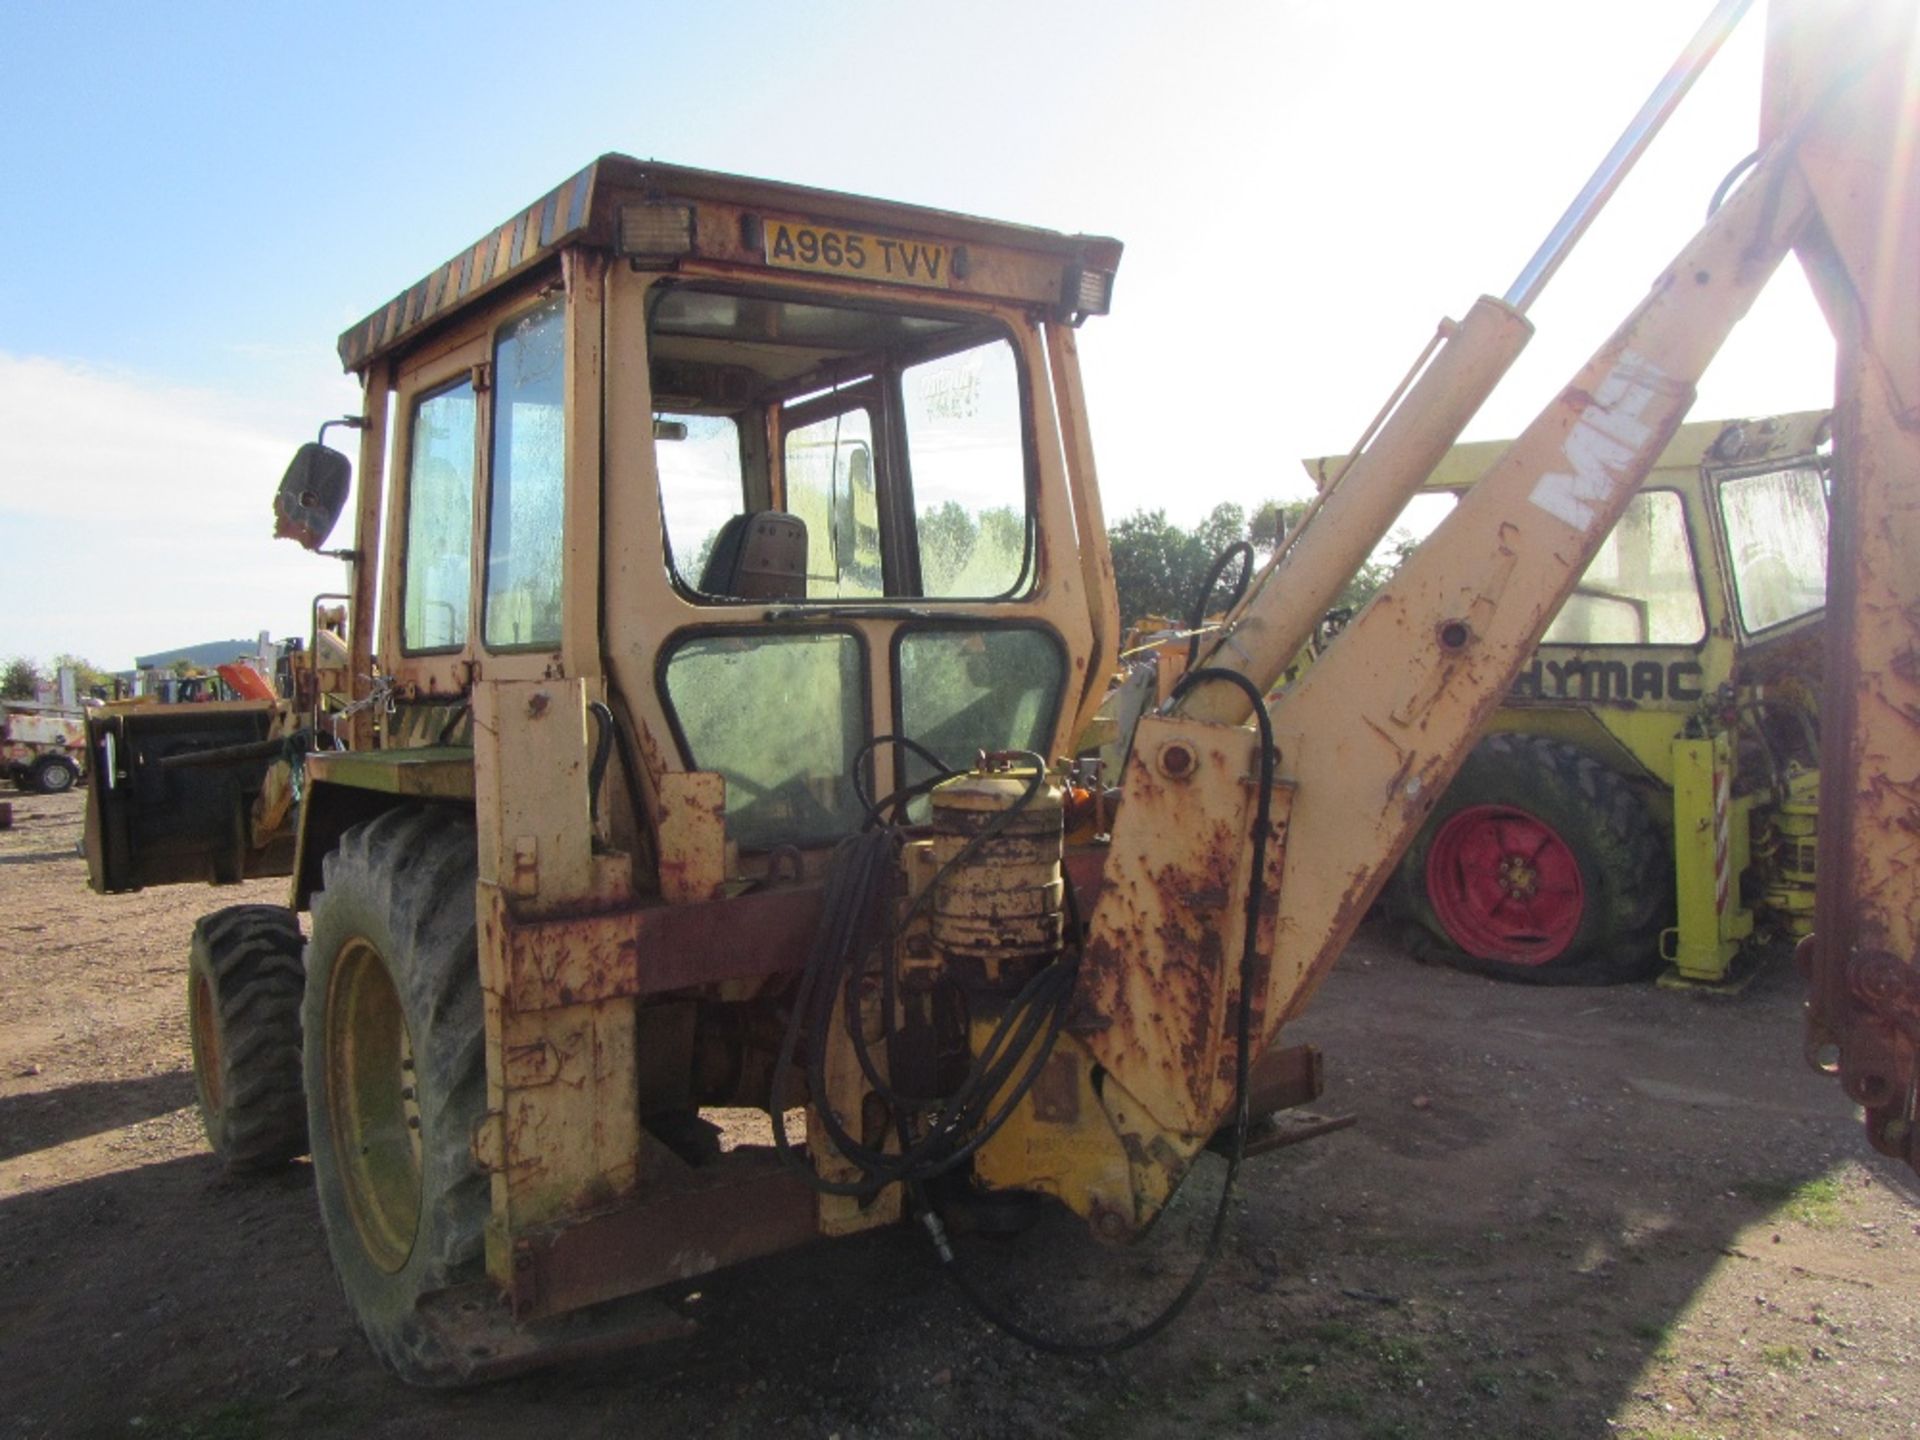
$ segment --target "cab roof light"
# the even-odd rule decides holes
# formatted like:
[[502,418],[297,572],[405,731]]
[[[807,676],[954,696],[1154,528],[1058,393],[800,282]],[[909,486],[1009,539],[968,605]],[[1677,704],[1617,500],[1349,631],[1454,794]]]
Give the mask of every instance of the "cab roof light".
[[1063,276],[1061,304],[1063,309],[1076,318],[1109,313],[1115,274],[1080,264],[1066,266]]
[[690,204],[665,202],[635,202],[622,205],[619,210],[617,252],[638,262],[676,259],[691,252],[694,247],[694,209]]

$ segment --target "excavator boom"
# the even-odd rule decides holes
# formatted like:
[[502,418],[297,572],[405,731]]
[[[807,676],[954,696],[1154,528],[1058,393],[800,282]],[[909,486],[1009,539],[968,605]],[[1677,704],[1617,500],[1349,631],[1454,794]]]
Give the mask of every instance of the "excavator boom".
[[[1296,685],[1268,701],[1274,756],[1244,727],[1246,685],[1199,684],[1138,724],[1088,942],[1074,1046],[1124,1158],[1127,1196],[1047,1177],[1046,1145],[1023,1139],[1047,1187],[1082,1199],[1102,1234],[1149,1223],[1191,1157],[1234,1115],[1246,1089],[1231,1017],[1248,1012],[1253,1056],[1277,1053],[1281,1028],[1304,1007],[1606,535],[1687,412],[1699,377],[1787,253],[1796,249],[1814,277],[1840,343],[1835,468],[1835,613],[1841,629],[1823,772],[1840,778],[1823,829],[1812,1039],[1837,1046],[1837,1066],[1880,1148],[1914,1159],[1915,1054],[1920,1022],[1919,914],[1920,662],[1914,656],[1920,601],[1911,555],[1920,552],[1919,368],[1913,323],[1920,229],[1913,164],[1914,8],[1793,3],[1776,8],[1764,144],[1749,174],[1655,281],[1644,300]],[[1205,664],[1268,685],[1275,637],[1303,637],[1319,615],[1318,590],[1268,583],[1233,617]],[[1302,526],[1280,567],[1310,576],[1355,545],[1332,503]],[[1272,837],[1260,875],[1249,862],[1254,792],[1273,775]],[[1256,955],[1236,973],[1237,917],[1250,906]],[[1397,486],[1402,477],[1355,470],[1342,484]],[[1353,513],[1381,508],[1359,495]]]

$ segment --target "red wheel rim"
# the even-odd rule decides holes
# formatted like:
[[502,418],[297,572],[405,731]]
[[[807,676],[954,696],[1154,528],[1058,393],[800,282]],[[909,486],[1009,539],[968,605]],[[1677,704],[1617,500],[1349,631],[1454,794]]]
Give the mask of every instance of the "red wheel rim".
[[1426,888],[1439,920],[1457,947],[1475,958],[1527,965],[1543,965],[1562,955],[1577,933],[1584,910],[1584,893],[1578,863],[1571,849],[1554,828],[1526,811],[1509,806],[1483,805],[1466,808],[1449,818],[1435,836],[1426,861]]

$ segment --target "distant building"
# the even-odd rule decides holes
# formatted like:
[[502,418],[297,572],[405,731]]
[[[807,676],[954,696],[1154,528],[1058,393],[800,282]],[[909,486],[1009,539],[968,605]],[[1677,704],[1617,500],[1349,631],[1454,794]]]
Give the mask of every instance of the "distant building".
[[239,657],[256,657],[261,647],[261,640],[257,637],[204,643],[134,658],[134,669],[139,672],[169,669],[183,660],[194,671],[209,670],[222,663],[228,663]]

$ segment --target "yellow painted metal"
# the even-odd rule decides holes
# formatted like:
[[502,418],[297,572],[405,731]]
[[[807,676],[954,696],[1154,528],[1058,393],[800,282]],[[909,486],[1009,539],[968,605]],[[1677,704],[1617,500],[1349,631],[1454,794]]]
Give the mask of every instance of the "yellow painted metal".
[[[820,872],[821,853],[743,857],[725,841],[724,782],[695,770],[662,699],[661,660],[681,638],[776,628],[851,636],[864,659],[857,734],[897,729],[900,640],[930,622],[1039,629],[1057,638],[1069,665],[1047,753],[1061,751],[1088,718],[1117,630],[1085,409],[1061,288],[1081,260],[1117,262],[1118,246],[756,183],[612,160],[590,168],[348,334],[342,354],[396,398],[397,426],[379,415],[362,448],[408,459],[412,401],[466,377],[476,393],[476,488],[470,570],[476,615],[486,576],[494,332],[558,289],[567,304],[562,628],[551,648],[490,653],[476,623],[458,653],[404,656],[397,645],[403,557],[387,558],[382,656],[400,706],[472,705],[472,764],[439,755],[358,771],[345,759],[329,780],[448,800],[462,783],[476,810],[488,1105],[472,1148],[494,1179],[489,1268],[506,1285],[533,1238],[637,1199],[672,1157],[644,1131],[641,1038],[668,1046],[697,1005],[731,1003],[782,975],[736,975],[744,989],[661,1000],[682,1010],[654,1025],[641,1016],[633,979],[644,959],[607,917],[643,892],[663,905],[710,904],[753,884],[783,903]],[[1405,844],[1533,652],[1543,629],[1677,426],[1707,361],[1809,217],[1809,177],[1793,157],[1775,150],[1722,206],[1629,319],[1314,667],[1271,705],[1279,782],[1265,873],[1255,878],[1248,838],[1265,761],[1237,691],[1205,686],[1177,713],[1140,720],[1067,1031],[1013,1119],[976,1157],[984,1184],[1052,1192],[1113,1238],[1148,1225],[1230,1109],[1237,1070],[1233,1018],[1246,1005],[1261,1053],[1308,1001]],[[706,285],[733,295],[770,278],[765,221],[783,216],[820,234],[919,235],[946,249],[945,287],[916,287],[914,313],[993,325],[1022,367],[1035,541],[1028,589],[1007,601],[826,606],[715,604],[676,584],[665,559],[648,310],[668,286]],[[1291,663],[1333,596],[1453,439],[1527,336],[1523,318],[1484,299],[1254,590],[1208,658],[1268,685]],[[965,973],[975,1046],[988,1042],[997,992],[1057,943],[1053,880],[1032,836],[1008,835],[1012,850],[900,935],[902,972],[916,982]],[[1733,760],[1724,735],[1666,751],[1652,718],[1605,727],[1609,743],[1687,793],[1681,823],[1697,866],[1702,814],[1716,883],[1742,855],[1745,811],[1715,783]],[[831,1031],[824,1095],[809,1096],[878,1141],[888,1120],[842,1026]],[[613,255],[620,204],[688,200],[689,250],[671,258]],[[785,494],[770,391],[741,405],[743,452],[759,456],[742,501],[771,506]],[[904,294],[840,267],[830,275],[781,270],[780,291],[877,309]],[[613,705],[622,742],[592,822],[590,702]],[[823,1200],[818,1228],[839,1234],[898,1215],[897,1189],[872,1202]],[[897,1024],[875,988],[855,985],[834,1000],[870,1041]],[[1915,406],[1858,375],[1852,421],[1869,427]],[[1258,880],[1268,901],[1257,916],[1253,991],[1240,993],[1241,913]],[[904,863],[912,897],[964,843],[909,845]],[[880,747],[867,780],[878,795],[900,783],[894,751]],[[1844,313],[1860,268],[1826,276],[1830,310]],[[409,476],[395,474],[388,533],[404,535]],[[807,1142],[823,1174],[851,1173],[811,1125]],[[1715,965],[1737,924],[1720,904],[1708,940]],[[1913,808],[1903,793],[1868,817],[1888,831]],[[378,493],[361,504],[361,542],[370,557]],[[1911,955],[1911,914],[1891,941]],[[770,1003],[739,1018],[758,1023],[782,1013]],[[418,715],[385,734],[418,736]]]
[[421,800],[471,801],[474,795],[474,752],[468,748],[447,746],[399,750],[318,752],[305,758],[307,784],[330,784]]
[[1070,325],[1054,322],[1045,327],[1046,348],[1056,400],[1075,530],[1074,545],[1079,558],[1091,626],[1089,649],[1084,657],[1076,657],[1077,675],[1068,677],[1078,684],[1080,699],[1065,733],[1074,738],[1085,732],[1106,693],[1107,678],[1116,663],[1121,627],[1110,544],[1096,472],[1089,417],[1078,362],[1076,333]]
[[[350,574],[351,596],[348,612],[350,623],[346,680],[352,701],[369,699],[374,671],[376,594],[382,566],[379,519],[384,496],[384,469],[392,369],[388,361],[371,364],[363,375],[363,418],[355,501],[354,558]],[[355,750],[366,750],[373,745],[375,717],[370,708],[355,711],[350,718],[347,742]]]
[[725,821],[726,783],[718,773],[669,771],[654,778],[658,799],[658,880],[661,897],[670,903],[690,903],[720,898],[729,874]]
[[[1913,664],[1913,617],[1920,613],[1920,495],[1913,482],[1920,471],[1920,328],[1920,207],[1913,203],[1914,112],[1912,59],[1920,42],[1920,16],[1912,5],[1790,2],[1771,6],[1763,135],[1796,137],[1798,161],[1819,219],[1801,239],[1800,258],[1838,341],[1834,438],[1845,481],[1835,486],[1836,521],[1829,587],[1826,688],[1822,703],[1820,886],[1810,960],[1809,1054],[1834,1045],[1845,1090],[1865,1110],[1868,1135],[1877,1148],[1920,1165],[1920,875],[1912,843],[1920,828],[1920,750],[1913,717],[1920,714],[1920,668]],[[1821,106],[1815,125],[1800,120],[1808,106]],[[1844,89],[1828,77],[1847,73]]]
[[489,1041],[487,1052],[488,1111],[475,1138],[475,1154],[490,1163],[493,1203],[488,1246],[490,1272],[504,1283],[508,1278],[512,1235],[524,1229],[605,1206],[634,1191],[643,1161],[636,1065],[635,1001],[630,994],[576,1003],[550,1004],[553,999],[592,993],[592,950],[577,946],[532,958],[513,943],[512,897],[499,884],[481,882],[478,893],[480,970]]
[[[1378,433],[1279,551],[1227,618],[1222,638],[1203,652],[1203,663],[1232,663],[1264,692],[1278,683],[1346,584],[1509,367],[1533,332],[1521,313],[1492,297],[1482,297],[1460,322]],[[1227,723],[1242,723],[1251,712],[1248,698],[1235,687],[1209,686],[1194,691],[1181,707],[1196,718]]]
[[475,809],[479,843],[480,880],[499,885],[513,897],[517,912],[529,916],[554,913],[596,898],[588,790],[589,747],[586,682],[578,680],[484,681],[474,684],[472,696],[475,737]]
[[[1806,198],[1783,155],[1768,156],[1677,258],[1669,273],[1690,277],[1686,286],[1661,285],[1503,456],[1303,677],[1269,703],[1284,778],[1294,783],[1271,957],[1256,1035],[1262,1050],[1310,998],[1410,839],[1684,415],[1697,377],[1773,270],[1805,217]],[[1194,1093],[1221,1031],[1222,1012],[1191,984],[1218,975],[1221,939],[1215,926],[1155,925],[1166,887],[1146,910],[1140,900],[1158,876],[1200,876],[1210,855],[1245,847],[1245,825],[1227,835],[1217,828],[1224,800],[1167,812],[1134,791],[1153,765],[1158,738],[1143,720],[1093,923],[1088,991],[1134,1002],[1099,1006],[1113,1023],[1090,1039],[1107,1069],[1106,1095],[1130,1094],[1147,1112],[1136,1120],[1159,1133],[1131,1136],[1128,1149],[1165,1173],[1193,1136],[1218,1126],[1226,1110]],[[1288,591],[1274,586],[1272,635],[1303,638],[1318,616],[1318,597],[1301,597],[1313,613],[1287,613]],[[1269,658],[1283,667],[1297,645],[1250,663],[1229,643],[1211,657],[1259,680]],[[1146,975],[1181,977],[1179,1000],[1143,1006],[1138,988]],[[1149,1214],[1164,1180],[1135,1176],[1136,1214]],[[1129,955],[1112,966],[1093,963],[1102,940]],[[1319,544],[1309,521],[1295,547]],[[1343,552],[1348,540],[1335,534],[1323,542]],[[1156,1139],[1172,1154],[1152,1159]]]
[[[909,955],[919,950],[922,933],[937,972],[959,983],[969,1000],[969,1051],[978,1059],[993,1048],[1011,997],[1039,967],[1055,962],[1064,943],[1063,792],[1025,766],[1001,763],[947,782],[933,792],[933,837],[912,847],[910,912],[925,911],[926,921],[902,939]],[[1052,1195],[1094,1221],[1096,1232],[1125,1236],[1135,1229],[1134,1168],[1119,1129],[1100,1122],[1106,1098],[1094,1081],[1100,1065],[1082,1041],[1063,1036],[1046,1055],[1047,1036],[1037,1033],[1011,1068],[1008,1089],[1045,1055],[1040,1073],[1020,1103],[974,1158],[974,1178],[983,1187],[1020,1189]],[[913,902],[936,875],[945,877],[923,906]],[[1004,1092],[988,1108],[997,1112]]]
[[391,1274],[405,1265],[417,1237],[422,1186],[422,1144],[411,1035],[384,956],[364,939],[353,939],[343,948],[333,969],[323,1009],[326,1058],[326,1107],[337,1143],[349,1212],[369,1257],[378,1268]]
[[1743,801],[1737,807],[1730,794],[1733,754],[1727,736],[1673,741],[1673,838],[1679,920],[1666,947],[1677,976],[1684,981],[1710,984],[1726,980],[1741,940],[1752,932],[1753,914],[1741,905],[1737,880],[1746,867],[1746,813],[1750,805]]
[[[851,1045],[835,1045],[824,1061],[827,1095],[817,1098],[807,1111],[806,1148],[819,1176],[840,1184],[859,1179],[862,1172],[839,1152],[817,1117],[821,1105],[828,1106],[863,1144],[890,1154],[898,1151],[898,1137],[887,1128],[892,1114],[874,1093]],[[844,1236],[898,1221],[904,1212],[903,1188],[895,1183],[869,1197],[821,1194],[816,1199],[816,1225],[823,1236]],[[882,1037],[887,1025],[881,986],[874,984],[861,987],[856,997],[860,1010],[859,1021],[878,1072],[884,1079],[890,1073]],[[831,1034],[846,1035],[848,995],[844,991],[836,997]]]
[[[598,463],[574,463],[566,466],[563,523],[560,650],[567,659],[566,675],[575,679],[600,677],[602,666],[599,569],[602,552],[601,475]],[[563,288],[567,298],[564,350],[565,375],[575,394],[586,396],[603,394],[606,275],[610,258],[603,252],[572,248],[562,253]],[[564,406],[565,452],[568,456],[599,457],[602,445],[602,405],[575,403]]]

